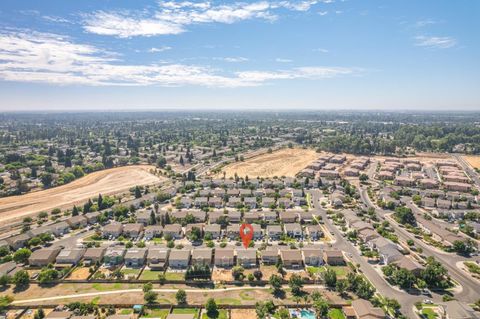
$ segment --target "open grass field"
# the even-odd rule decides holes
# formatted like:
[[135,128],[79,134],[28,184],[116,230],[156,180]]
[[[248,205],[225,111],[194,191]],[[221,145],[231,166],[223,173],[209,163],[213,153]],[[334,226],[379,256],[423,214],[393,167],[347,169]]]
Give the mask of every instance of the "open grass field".
[[227,178],[235,176],[235,173],[241,177],[247,176],[251,178],[260,177],[288,176],[293,177],[302,169],[319,157],[318,153],[311,149],[288,148],[286,149],[282,149],[274,152],[253,157],[242,162],[233,163],[224,167],[219,176],[223,176],[224,171]]
[[148,171],[155,166],[141,165],[135,166],[128,166],[109,169],[92,173],[65,185],[49,189],[17,196],[6,197],[0,199],[0,221],[4,222],[13,220],[36,214],[42,211],[49,211],[55,208],[65,208],[70,207],[75,204],[81,204],[90,198],[98,196],[98,194],[109,195],[120,193],[125,191],[137,185],[149,185],[161,181],[161,178],[154,175]]
[[479,168],[480,170],[480,156],[468,155],[470,156],[463,156],[463,157],[471,166],[475,168]]

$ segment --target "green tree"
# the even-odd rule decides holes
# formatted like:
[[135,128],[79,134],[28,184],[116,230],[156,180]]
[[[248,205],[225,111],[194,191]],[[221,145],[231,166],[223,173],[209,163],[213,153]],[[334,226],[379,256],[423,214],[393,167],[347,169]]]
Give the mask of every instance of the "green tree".
[[336,272],[333,270],[329,268],[324,272],[323,273],[323,280],[328,287],[332,288],[336,286],[337,278]]
[[186,304],[187,302],[187,295],[184,289],[179,289],[175,295],[175,297],[178,305],[179,304]]
[[293,295],[297,296],[300,295],[304,283],[302,278],[300,275],[294,274],[290,277],[289,282],[289,286]]
[[282,286],[282,278],[279,276],[274,274],[274,275],[271,276],[269,280],[269,283],[274,290],[274,291],[278,291],[281,290]]
[[337,280],[335,288],[337,292],[341,295],[343,295],[347,289],[348,287],[348,283],[346,279],[339,279],[341,280]]
[[208,317],[212,318],[216,318],[218,315],[218,310],[217,305],[214,299],[213,298],[209,298],[206,303],[205,307]]
[[322,298],[318,298],[320,299],[315,300],[313,304],[313,307],[316,314],[317,318],[322,318],[326,316],[328,314],[329,306],[327,302],[327,301]]
[[144,292],[144,299],[147,304],[152,304],[156,302],[157,298],[157,293],[151,290]]
[[29,249],[25,248],[21,248],[15,252],[13,256],[13,260],[17,263],[26,263],[32,252]]
[[28,286],[29,284],[29,275],[27,271],[25,270],[21,270],[17,272],[13,275],[12,282],[15,284],[16,288],[23,288]]

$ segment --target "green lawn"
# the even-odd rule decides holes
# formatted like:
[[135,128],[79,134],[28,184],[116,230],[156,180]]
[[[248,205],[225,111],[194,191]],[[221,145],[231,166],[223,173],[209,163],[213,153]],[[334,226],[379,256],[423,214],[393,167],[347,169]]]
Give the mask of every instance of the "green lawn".
[[134,275],[138,275],[140,273],[141,269],[131,268],[123,268],[122,271],[125,275],[129,275],[133,274]]
[[144,280],[158,280],[158,275],[163,273],[160,271],[144,270],[141,275],[139,279]]
[[242,300],[256,300],[255,293],[248,290],[244,291],[241,291],[239,294]]
[[225,304],[236,305],[240,305],[241,303],[241,301],[237,299],[233,298],[216,298],[215,300],[217,304]]
[[438,317],[438,316],[435,311],[431,308],[423,308],[422,313],[422,315],[426,316],[426,318],[430,319],[434,319]]
[[218,316],[216,317],[208,317],[206,313],[202,314],[202,319],[228,319],[228,315],[227,310],[223,309],[219,309],[218,312]]
[[121,283],[108,284],[102,283],[93,283],[92,286],[92,288],[98,291],[102,291],[117,290],[121,289],[122,285]]
[[345,319],[345,315],[343,313],[341,309],[330,309],[328,313],[328,318],[331,319]]
[[198,309],[192,308],[174,308],[172,313],[175,314],[194,314],[196,319],[197,317],[198,319]]
[[128,315],[133,313],[133,309],[122,309],[119,313],[119,314],[124,315]]
[[166,272],[165,275],[166,280],[184,280],[185,278],[185,273],[181,272]]
[[346,276],[347,275],[349,271],[349,267],[345,266],[319,266],[321,267],[308,266],[307,268],[307,272],[309,273],[316,274],[320,274],[324,272],[328,269],[334,270],[338,277],[342,278]]
[[169,313],[169,309],[150,309],[145,313],[147,314],[142,315],[141,318],[158,318],[165,319],[166,317]]

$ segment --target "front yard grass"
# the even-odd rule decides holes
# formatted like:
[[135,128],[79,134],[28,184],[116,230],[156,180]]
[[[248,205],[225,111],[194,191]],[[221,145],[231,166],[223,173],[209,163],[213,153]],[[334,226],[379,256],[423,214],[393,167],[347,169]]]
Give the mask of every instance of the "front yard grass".
[[434,319],[438,317],[437,313],[430,307],[427,307],[422,309],[422,315],[423,315],[428,319]]
[[341,309],[336,309],[336,308],[334,309],[330,309],[328,313],[328,318],[331,319],[345,319],[345,316]]
[[241,301],[237,299],[233,298],[217,298],[216,300],[217,304],[221,304],[236,305],[241,305]]

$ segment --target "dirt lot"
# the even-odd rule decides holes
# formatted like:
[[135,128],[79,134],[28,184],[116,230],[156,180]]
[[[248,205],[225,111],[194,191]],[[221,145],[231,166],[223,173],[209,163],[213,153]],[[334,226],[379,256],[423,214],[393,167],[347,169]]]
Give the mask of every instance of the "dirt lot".
[[476,168],[480,168],[480,156],[475,156],[472,155],[468,156],[463,156],[463,157],[472,167]]
[[215,281],[228,281],[233,280],[232,274],[231,273],[231,269],[215,268],[214,269],[212,273],[212,280]]
[[[261,177],[288,176],[293,177],[310,163],[319,157],[321,155],[310,149],[291,149],[282,149],[269,154],[265,154],[254,157],[242,162],[233,163],[224,167],[223,171],[225,172],[227,178],[235,176],[235,172],[240,177],[249,176],[250,178]],[[219,174],[223,177],[223,172]]]
[[231,319],[239,319],[252,318],[256,318],[256,313],[254,309],[232,309],[231,314]]
[[75,269],[69,276],[67,279],[68,280],[83,280],[88,279],[89,275],[90,275],[89,268],[87,267],[82,267]]
[[154,168],[153,166],[141,165],[116,168],[94,172],[68,184],[46,190],[30,193],[23,195],[8,197],[0,199],[0,221],[4,222],[22,218],[29,215],[33,215],[39,212],[51,210],[56,207],[63,208],[82,203],[88,199],[96,196],[100,193],[104,195],[109,195],[123,192],[136,185],[147,185],[159,182],[161,178],[149,173],[149,170]]

